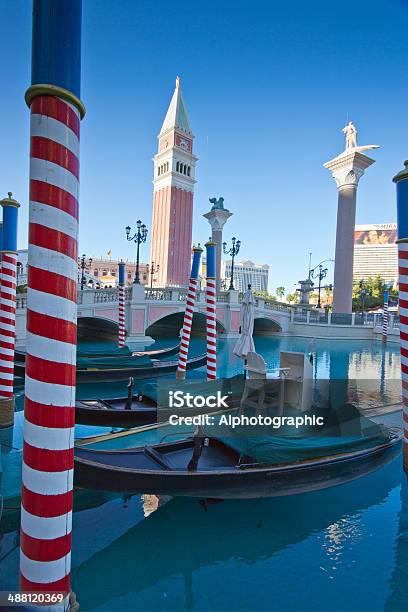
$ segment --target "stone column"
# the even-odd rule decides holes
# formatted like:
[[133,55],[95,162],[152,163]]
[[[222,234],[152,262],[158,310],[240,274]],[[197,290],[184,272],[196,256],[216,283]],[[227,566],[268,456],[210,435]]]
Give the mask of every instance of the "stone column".
[[226,222],[233,214],[229,210],[222,208],[213,208],[209,212],[203,215],[209,221],[212,231],[211,239],[216,245],[216,284],[217,292],[220,292],[221,276],[221,268],[222,246],[222,236],[223,228]]
[[304,280],[299,281],[300,287],[299,294],[300,292],[300,304],[304,304],[309,305],[310,301],[310,294],[314,285],[313,281],[309,278]]
[[338,188],[338,203],[335,260],[333,300],[333,313],[352,313],[352,294],[355,218],[357,189],[358,183],[364,171],[376,161],[356,150],[350,149],[323,165],[330,170]]

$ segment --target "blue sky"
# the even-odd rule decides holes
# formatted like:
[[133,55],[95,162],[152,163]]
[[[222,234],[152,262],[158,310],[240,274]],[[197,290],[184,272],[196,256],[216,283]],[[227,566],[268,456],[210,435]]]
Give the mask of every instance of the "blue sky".
[[[87,108],[81,135],[81,189],[80,252],[99,257],[112,248],[112,257],[134,258],[134,245],[126,243],[124,227],[140,218],[150,227],[152,204],[152,157],[156,151],[156,138],[172,94],[176,75],[181,75],[184,98],[196,138],[194,148],[198,160],[194,210],[194,240],[204,242],[210,230],[202,216],[209,208],[208,197],[223,195],[227,207],[235,214],[226,226],[225,239],[235,235],[242,241],[240,258],[270,264],[270,290],[282,284],[292,292],[295,282],[306,275],[309,251],[313,251],[313,263],[334,256],[337,197],[335,183],[322,164],[343,150],[342,128],[349,117],[359,129],[359,144],[377,143],[382,148],[372,153],[377,161],[361,180],[358,193],[357,223],[381,223],[395,220],[395,192],[391,179],[408,156],[407,78],[408,24],[408,1],[395,0],[331,3],[326,0],[300,1],[201,0],[197,1],[83,0],[83,39],[82,98]],[[2,20],[0,147],[0,193],[11,190],[22,204],[19,232],[19,248],[27,245],[29,133],[29,113],[22,98],[30,78],[31,6],[30,0],[0,0]],[[147,261],[149,250],[145,246],[141,257]]]

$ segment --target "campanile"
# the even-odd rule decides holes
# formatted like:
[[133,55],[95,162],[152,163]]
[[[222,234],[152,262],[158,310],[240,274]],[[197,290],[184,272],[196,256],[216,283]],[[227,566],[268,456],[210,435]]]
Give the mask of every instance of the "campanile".
[[154,185],[151,254],[151,262],[159,266],[156,286],[188,286],[191,264],[193,197],[195,178],[195,166],[197,159],[192,151],[193,136],[182,96],[179,77],[177,77],[175,90],[158,137],[158,151],[154,158]]

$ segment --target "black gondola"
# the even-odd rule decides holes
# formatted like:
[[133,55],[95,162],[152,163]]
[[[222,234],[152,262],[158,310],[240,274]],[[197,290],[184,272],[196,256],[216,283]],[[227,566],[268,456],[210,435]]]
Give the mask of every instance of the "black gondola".
[[[181,344],[179,343],[171,347],[167,347],[162,349],[158,349],[142,351],[137,351],[129,352],[129,357],[145,357],[156,358],[169,357],[178,353]],[[79,356],[87,358],[110,359],[124,358],[124,354],[119,352],[115,353],[108,351],[99,353],[100,352],[84,351],[78,351]],[[27,352],[15,349],[15,361],[19,363],[25,363],[26,353]]]
[[[177,370],[178,364],[178,360],[151,360],[151,364],[138,365],[123,367],[106,367],[96,368],[77,367],[76,372],[76,377],[77,383],[111,382],[120,381],[124,381],[131,377],[138,379],[155,378],[159,376],[171,373]],[[192,358],[187,361],[187,369],[194,369],[202,367],[206,364],[206,353]],[[25,377],[25,362],[15,362],[14,370],[15,376]]]
[[[168,391],[175,389],[173,380],[167,385],[161,384],[161,390],[158,409],[157,393],[153,392],[150,397],[147,388],[143,386],[138,394],[133,395],[133,379],[129,379],[127,397],[108,399],[84,400],[76,402],[75,421],[78,424],[94,425],[127,428],[157,423],[160,410],[160,422],[166,421],[171,412],[168,406]],[[177,383],[177,388],[195,395],[209,395],[219,391],[227,398],[226,402],[230,408],[238,407],[242,396],[243,380],[243,375],[236,376],[211,382],[205,381],[182,381]],[[200,412],[197,408],[182,408],[184,415],[195,415]],[[204,412],[210,412],[211,408],[206,407]],[[216,406],[215,411],[220,410]]]
[[75,450],[74,482],[77,487],[125,492],[139,492],[163,495],[226,499],[268,497],[293,494],[322,489],[350,481],[369,473],[393,459],[400,451],[401,431],[391,431],[388,442],[366,449],[282,464],[271,464],[257,463],[249,456],[244,456],[220,439],[209,437],[205,439],[197,469],[189,470],[195,449],[195,441],[193,437],[174,442],[122,450],[95,450],[77,446]]

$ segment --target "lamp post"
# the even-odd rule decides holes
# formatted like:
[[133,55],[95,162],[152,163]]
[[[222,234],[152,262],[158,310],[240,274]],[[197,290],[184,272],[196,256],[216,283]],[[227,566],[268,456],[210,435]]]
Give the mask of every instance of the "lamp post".
[[21,262],[17,262],[16,269],[16,290],[18,291],[20,277],[23,271],[23,265]]
[[224,254],[230,255],[232,259],[231,268],[231,276],[230,281],[229,290],[234,290],[234,262],[235,256],[239,253],[241,242],[234,237],[232,239],[232,244],[231,248],[227,249],[227,243],[223,241],[223,250]]
[[155,263],[152,261],[149,267],[149,264],[147,264],[147,272],[148,276],[150,273],[150,288],[153,288],[153,279],[154,275],[158,272],[160,267],[158,263],[155,267]]
[[321,291],[322,287],[321,282],[327,275],[328,269],[323,267],[324,263],[333,261],[333,259],[327,259],[322,261],[316,266],[311,270],[309,266],[309,279],[317,278],[319,282],[318,289],[318,299],[317,308],[321,308]]
[[126,227],[126,236],[128,241],[134,241],[137,246],[137,250],[136,267],[134,284],[140,284],[139,265],[139,258],[140,244],[146,242],[147,235],[148,231],[146,226],[139,219],[136,224],[137,228],[134,235],[130,236],[131,231],[131,227],[129,226]]
[[84,254],[83,253],[79,262],[79,268],[81,271],[81,276],[80,287],[81,291],[83,291],[85,284],[85,272],[89,270],[92,264],[92,258],[89,258],[87,262],[86,260],[86,255]]

